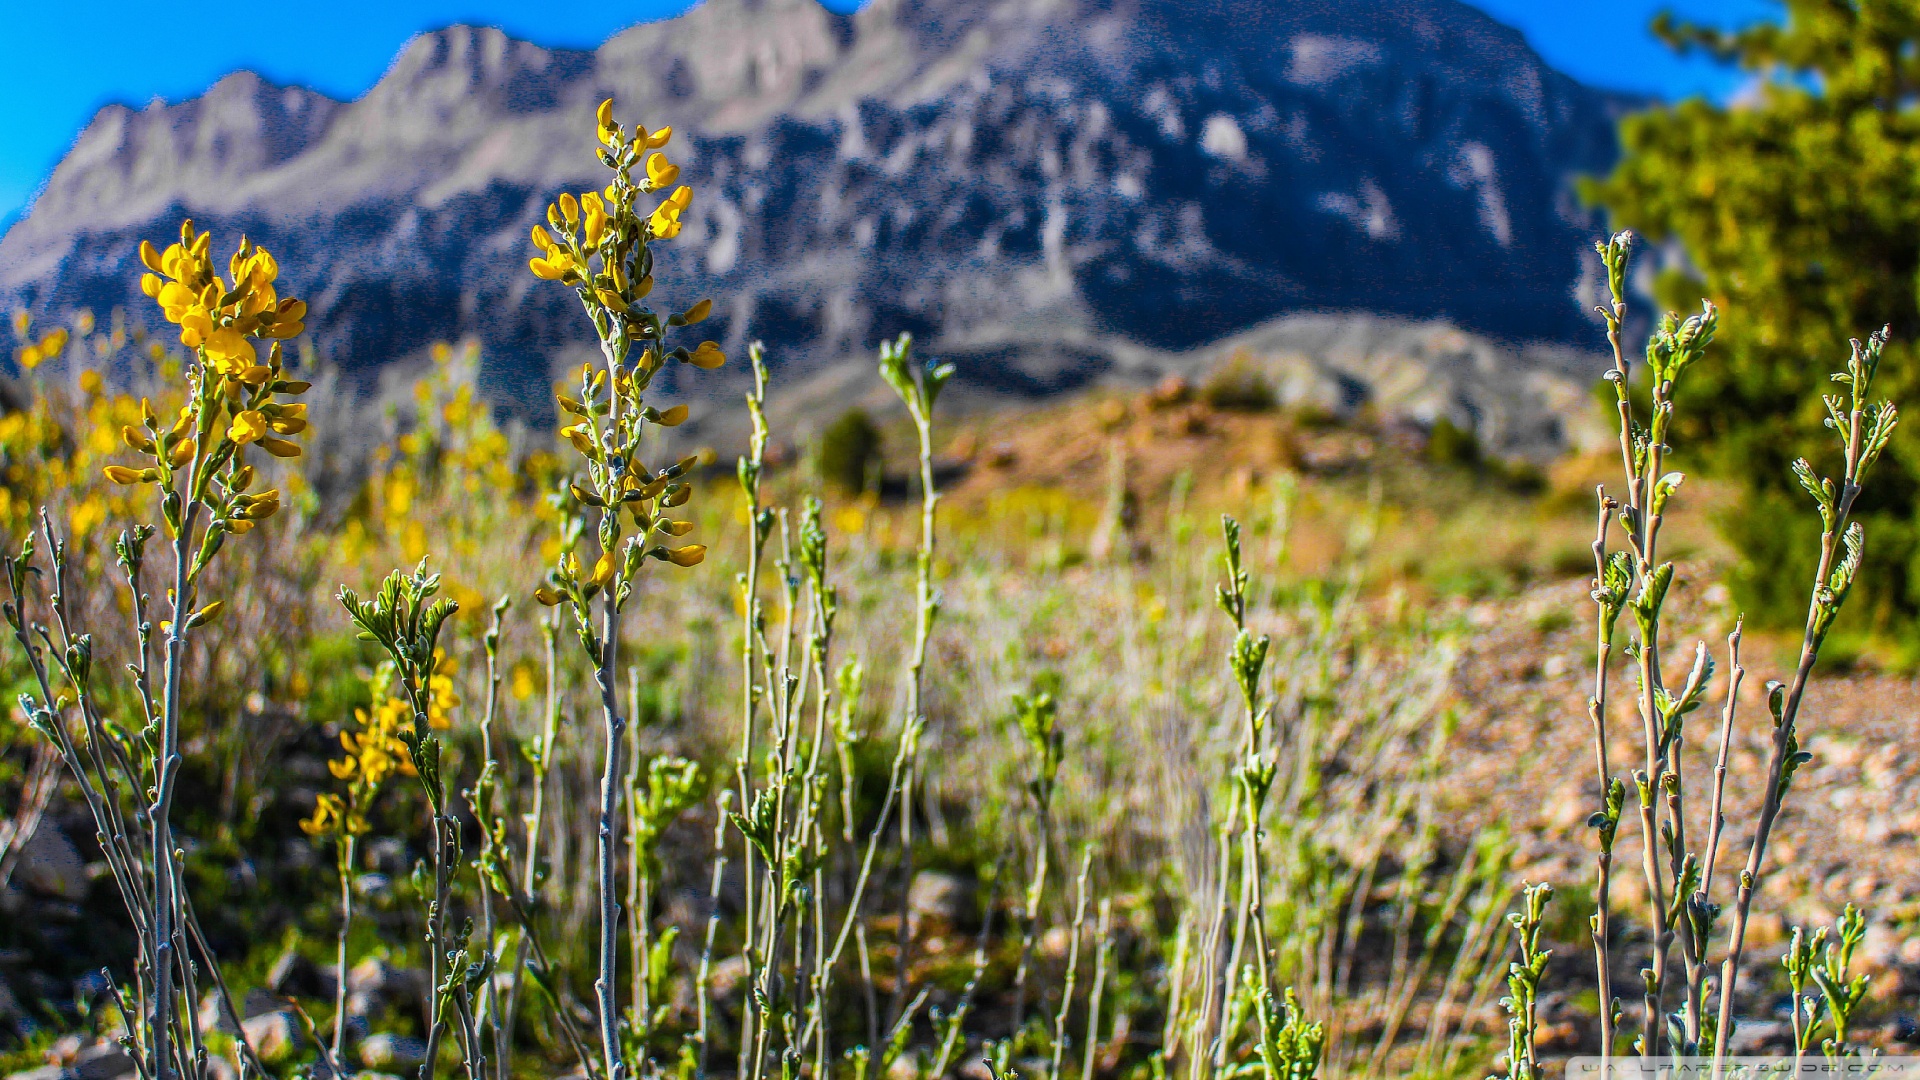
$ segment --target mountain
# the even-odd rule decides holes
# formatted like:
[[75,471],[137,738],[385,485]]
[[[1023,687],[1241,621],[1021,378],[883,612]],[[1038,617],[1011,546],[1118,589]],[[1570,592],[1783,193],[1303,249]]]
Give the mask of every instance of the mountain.
[[506,401],[543,402],[550,370],[587,349],[586,327],[568,290],[529,276],[527,232],[555,192],[598,185],[591,110],[611,95],[623,120],[675,126],[674,157],[697,193],[685,232],[662,248],[662,302],[716,298],[712,333],[734,352],[759,337],[789,375],[817,376],[903,329],[960,364],[962,379],[986,391],[1045,394],[1113,375],[1129,349],[1182,355],[1291,312],[1366,311],[1457,326],[1507,340],[1586,341],[1581,260],[1597,225],[1572,195],[1572,178],[1610,165],[1617,102],[1548,69],[1516,33],[1455,0],[878,0],[846,17],[806,0],[708,0],[675,19],[628,28],[592,52],[549,49],[462,25],[416,37],[365,97],[347,103],[238,72],[188,102],[102,109],[0,245],[0,304],[54,317],[78,305],[146,314],[133,252],[142,237],[162,241],[190,214],[225,247],[243,231],[280,255],[288,292],[310,300],[312,340],[322,355],[364,377],[438,339],[476,337],[485,345],[487,390]]

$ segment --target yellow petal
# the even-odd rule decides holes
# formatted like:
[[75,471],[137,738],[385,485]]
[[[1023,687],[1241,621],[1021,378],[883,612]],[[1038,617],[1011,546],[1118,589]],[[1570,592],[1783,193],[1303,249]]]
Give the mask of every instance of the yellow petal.
[[268,436],[258,439],[258,445],[274,456],[281,458],[291,458],[300,456],[301,450],[298,445],[288,441]]
[[595,584],[603,587],[612,580],[616,569],[616,563],[611,552],[604,552],[597,561],[590,578]]
[[655,422],[659,427],[673,427],[683,423],[689,414],[689,408],[685,403],[674,406],[663,412]]
[[688,359],[694,366],[704,369],[715,369],[724,365],[726,358],[716,342],[706,341],[701,343]]
[[709,299],[703,299],[682,315],[683,325],[693,325],[705,320],[710,314],[713,302]]
[[222,374],[236,376],[256,365],[256,355],[253,343],[232,327],[221,327],[206,335],[205,346],[209,366]]
[[707,548],[703,545],[688,545],[679,548],[667,549],[667,558],[676,565],[684,567],[690,567],[698,564],[703,561]]
[[268,419],[257,410],[246,410],[235,417],[228,431],[228,437],[237,444],[244,445],[254,442],[265,436],[268,431]]

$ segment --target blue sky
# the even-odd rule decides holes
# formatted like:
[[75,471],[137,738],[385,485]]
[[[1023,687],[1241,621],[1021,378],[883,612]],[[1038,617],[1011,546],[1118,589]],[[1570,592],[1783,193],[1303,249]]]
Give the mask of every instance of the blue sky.
[[[248,67],[275,81],[303,83],[337,98],[356,98],[374,84],[410,34],[460,21],[498,25],[515,36],[552,46],[593,47],[625,25],[673,15],[689,6],[688,0],[529,4],[524,0],[326,0],[236,17],[232,4],[160,4],[97,0],[78,24],[69,5],[38,0],[0,0],[0,131],[0,226],[11,223],[96,109],[115,100],[140,106],[156,96],[172,101],[194,96],[229,71]],[[1703,61],[1682,62],[1645,30],[1654,13],[1665,7],[1696,20],[1729,26],[1778,14],[1775,0],[1467,0],[1524,33],[1551,64],[1592,85],[1677,97],[1700,93],[1724,97],[1739,79]],[[845,10],[858,1],[830,0],[828,5]]]

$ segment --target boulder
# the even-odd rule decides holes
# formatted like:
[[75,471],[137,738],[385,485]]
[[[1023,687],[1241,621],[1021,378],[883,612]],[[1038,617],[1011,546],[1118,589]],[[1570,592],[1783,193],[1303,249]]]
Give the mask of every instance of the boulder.
[[21,860],[15,871],[15,880],[32,892],[72,902],[83,900],[89,893],[90,877],[80,852],[50,818],[43,818],[38,827],[22,848]]
[[391,1071],[410,1070],[424,1061],[426,1050],[425,1043],[417,1038],[386,1033],[378,1033],[370,1036],[361,1042],[358,1051],[362,1064],[370,1068]]
[[970,921],[974,914],[974,888],[972,882],[950,873],[927,870],[913,876],[908,895],[908,908],[915,932],[924,921],[947,927],[956,927]]
[[280,954],[270,969],[266,982],[267,989],[275,995],[330,1000],[336,995],[335,974],[322,968],[312,960],[292,948],[288,948]]
[[247,1038],[263,1061],[270,1064],[285,1061],[297,1052],[304,1041],[297,1018],[289,1011],[275,1011],[243,1020],[242,1026]]

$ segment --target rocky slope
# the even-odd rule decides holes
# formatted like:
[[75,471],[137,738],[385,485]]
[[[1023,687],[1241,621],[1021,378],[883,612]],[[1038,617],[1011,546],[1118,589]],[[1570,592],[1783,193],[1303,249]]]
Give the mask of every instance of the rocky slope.
[[[797,372],[817,375],[903,328],[960,360],[963,377],[984,390],[1049,392],[1124,373],[1127,349],[1181,355],[1290,311],[1361,310],[1434,319],[1509,339],[1572,340],[1583,333],[1581,253],[1595,226],[1572,195],[1571,178],[1611,161],[1613,103],[1545,67],[1517,34],[1454,0],[879,0],[847,17],[807,0],[708,0],[679,18],[630,28],[591,53],[545,49],[465,25],[416,37],[373,90],[350,104],[236,73],[191,102],[102,109],[0,247],[0,304],[54,317],[76,306],[146,308],[135,287],[133,251],[140,237],[163,238],[189,213],[230,240],[241,229],[281,253],[291,291],[314,301],[313,339],[321,354],[366,373],[440,338],[476,336],[486,344],[488,389],[506,399],[538,400],[551,364],[583,349],[584,327],[568,294],[525,273],[526,232],[553,191],[593,183],[591,107],[611,94],[625,117],[675,125],[683,174],[699,191],[688,228],[670,247],[667,300],[717,297],[716,332],[734,349],[756,336]],[[1463,420],[1489,408],[1452,402]]]

